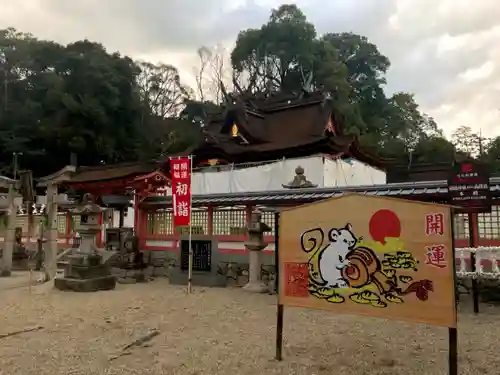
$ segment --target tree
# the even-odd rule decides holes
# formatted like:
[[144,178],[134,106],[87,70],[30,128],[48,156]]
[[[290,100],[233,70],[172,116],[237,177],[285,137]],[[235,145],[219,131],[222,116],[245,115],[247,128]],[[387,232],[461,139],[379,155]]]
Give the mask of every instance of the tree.
[[221,105],[218,105],[211,101],[207,101],[203,102],[194,100],[188,100],[185,102],[185,106],[179,117],[182,121],[187,121],[198,124],[201,127],[204,123],[204,122],[211,114],[220,113],[223,109]]
[[455,158],[456,151],[454,145],[442,136],[436,135],[432,135],[430,136],[425,136],[421,137],[415,146],[412,157],[412,162],[419,163],[430,163],[435,164],[441,162],[447,162],[451,165]]
[[150,115],[147,120],[142,135],[140,143],[140,150],[139,157],[143,160],[153,160],[157,158],[164,157],[169,154],[181,152],[198,143],[201,135],[200,128],[200,124],[181,118],[163,118],[159,116]]
[[[455,152],[453,145],[446,141],[434,120],[421,111],[410,93],[397,93],[389,97],[384,93],[385,77],[391,62],[366,37],[352,33],[328,33],[318,38],[314,26],[296,5],[283,5],[272,11],[267,22],[257,29],[242,30],[230,55],[231,67],[227,62],[226,52],[221,46],[200,48],[195,91],[183,85],[177,69],[169,64],[134,63],[130,58],[107,52],[102,45],[85,40],[64,46],[50,41],[37,40],[34,36],[9,29],[0,32],[0,171],[9,169],[13,152],[23,152],[21,167],[34,169],[38,176],[50,173],[66,164],[71,153],[78,153],[80,165],[92,165],[152,158],[181,150],[200,141],[200,128],[211,113],[221,110],[223,96],[220,81],[230,88],[231,68],[237,83],[236,88],[241,94],[274,95],[294,95],[313,90],[320,89],[329,94],[345,125],[344,132],[358,134],[363,145],[382,155],[407,163],[409,159],[435,163],[445,159]],[[455,134],[454,141],[459,149],[474,155],[480,153],[472,131]],[[482,156],[493,166],[497,147],[492,143]]]
[[452,141],[455,146],[457,150],[472,157],[477,157],[480,153],[480,137],[468,126],[463,125],[457,128],[452,135]]
[[220,104],[224,99],[221,84],[227,85],[231,74],[231,68],[228,62],[228,58],[226,49],[222,45],[218,45],[212,48],[204,46],[198,49],[197,53],[199,58],[199,66],[195,68],[196,90],[197,96],[201,103],[211,100],[215,103]]
[[[34,170],[37,176],[51,173],[67,164],[71,153],[77,153],[81,165],[95,165],[102,162],[111,163],[136,159],[138,155],[138,139],[140,132],[141,102],[135,80],[140,71],[133,61],[116,53],[109,55],[101,44],[81,41],[64,46],[48,41],[41,41],[28,34],[23,34],[11,28],[0,32],[0,52],[2,59],[0,70],[4,73],[0,80],[4,93],[0,106],[4,109],[0,118],[0,160],[10,161],[14,152],[22,152],[21,167]],[[3,163],[3,170],[9,169],[9,163]]]
[[493,139],[486,145],[484,154],[480,155],[480,160],[484,162],[488,167],[491,173],[498,176],[500,175],[500,136]]
[[[347,71],[347,81],[349,88],[349,103],[358,105],[363,120],[360,131],[371,131],[370,126],[377,123],[377,119],[383,112],[387,102],[382,85],[386,84],[385,75],[390,65],[389,59],[385,56],[381,54],[376,45],[370,42],[366,37],[351,33],[327,33],[320,40],[331,46],[338,54],[338,59],[345,67]],[[319,64],[327,64],[330,62],[322,60]]]
[[331,94],[335,108],[342,115],[345,128],[343,132],[358,134],[363,145],[383,155],[393,157],[404,162],[408,161],[409,152],[413,151],[418,143],[430,137],[438,137],[443,136],[434,120],[421,112],[412,94],[406,93],[397,93],[388,98],[384,92],[385,76],[391,62],[366,37],[351,33],[329,33],[317,38],[315,28],[296,5],[283,5],[271,12],[268,22],[258,29],[248,29],[240,32],[231,55],[232,68],[244,83],[245,90],[255,93],[280,93],[287,94],[300,93],[305,82],[309,81],[312,89],[320,89]]
[[259,29],[251,29],[242,31],[238,34],[236,45],[231,54],[231,60],[233,68],[238,76],[246,75],[246,88],[251,92],[280,91],[292,92],[300,90],[302,74],[312,71],[316,33],[314,25],[308,22],[302,11],[295,5],[284,5],[272,11],[269,21]]
[[138,77],[138,83],[142,100],[148,112],[153,114],[162,118],[171,117],[176,117],[180,112],[184,105],[184,101],[191,96],[190,89],[181,83],[179,72],[176,67],[166,64],[155,65],[148,62],[140,62],[139,65],[141,71]]

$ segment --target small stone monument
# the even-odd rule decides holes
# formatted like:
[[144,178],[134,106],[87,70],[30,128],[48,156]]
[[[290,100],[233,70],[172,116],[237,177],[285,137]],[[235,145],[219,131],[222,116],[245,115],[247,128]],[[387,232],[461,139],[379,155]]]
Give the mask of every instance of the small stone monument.
[[294,177],[292,181],[291,181],[287,184],[282,184],[283,189],[284,188],[290,189],[307,188],[314,188],[318,186],[314,184],[313,184],[308,180],[304,174],[304,170],[301,166],[297,166],[295,170],[296,175]]
[[29,270],[29,263],[28,265],[30,255],[27,249],[24,245],[22,241],[22,227],[15,227],[15,239],[12,256],[13,265],[16,269],[21,270]]
[[81,243],[78,248],[74,250],[72,254],[68,256],[69,261],[66,266],[63,277],[56,277],[54,283],[56,288],[62,290],[69,290],[81,292],[89,292],[114,289],[116,285],[116,278],[111,273],[109,267],[105,262],[103,254],[107,255],[108,259],[115,252],[106,252],[98,250],[95,245],[96,236],[100,231],[99,217],[106,209],[95,204],[90,194],[85,194],[82,204],[70,210],[71,214],[80,216],[80,223],[76,229],[81,236]]
[[262,222],[262,214],[258,210],[252,213],[250,225],[248,229],[248,240],[245,244],[245,248],[249,251],[249,282],[242,288],[248,291],[256,293],[264,293],[268,292],[268,286],[263,282],[261,277],[262,257],[262,250],[267,247],[268,243],[264,242],[264,232],[269,231],[271,228],[266,224]]

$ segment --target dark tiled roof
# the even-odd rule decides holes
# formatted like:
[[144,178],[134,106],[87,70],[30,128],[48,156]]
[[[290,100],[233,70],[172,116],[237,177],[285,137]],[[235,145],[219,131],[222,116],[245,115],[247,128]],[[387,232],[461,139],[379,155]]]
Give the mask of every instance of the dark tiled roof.
[[[219,205],[236,205],[248,203],[258,203],[272,205],[276,205],[297,202],[308,202],[340,196],[345,193],[354,192],[368,195],[372,195],[392,197],[419,197],[426,198],[437,197],[445,200],[448,192],[446,181],[428,181],[430,182],[408,183],[400,183],[380,185],[363,186],[336,188],[316,188],[285,190],[266,192],[257,192],[222,194],[198,195],[193,196],[193,205],[201,206],[210,204]],[[170,197],[149,197],[142,203],[149,206],[170,206],[172,201]],[[500,177],[491,178],[491,190],[495,198],[500,196]]]
[[[301,99],[293,98],[273,104],[274,99],[270,99],[268,104],[264,101],[252,101],[256,106],[251,107],[240,101],[230,104],[225,114],[220,114],[211,118],[205,128],[204,140],[196,147],[185,151],[184,156],[190,153],[195,155],[195,162],[201,162],[207,159],[223,159],[229,162],[238,163],[281,159],[285,157],[298,157],[321,153],[330,154],[336,154],[342,152],[367,164],[384,169],[390,161],[382,159],[363,150],[359,144],[356,136],[344,134],[342,130],[343,126],[343,118],[335,110],[331,100],[321,93],[317,92]],[[240,144],[238,139],[231,137],[231,127],[236,122],[240,132],[250,144]],[[328,135],[324,132],[330,119],[332,123],[334,134]]]
[[106,195],[101,197],[102,203],[107,206],[131,206],[131,201],[134,197],[123,195]]
[[119,164],[90,167],[78,167],[75,173],[71,178],[71,181],[67,184],[98,181],[102,181],[118,179],[137,175],[150,173],[159,168],[158,164],[154,161],[149,163],[123,163]]
[[195,165],[198,163],[208,159],[222,159],[231,162],[239,163],[240,161],[247,163],[273,160],[277,160],[283,158],[295,158],[309,156],[322,153],[329,154],[347,152],[352,141],[352,136],[332,136],[330,137],[318,137],[310,140],[305,144],[299,140],[284,144],[278,144],[266,143],[255,145],[251,147],[235,143],[230,140],[226,140],[220,139],[218,143],[205,144],[204,146],[192,151],[195,158]]

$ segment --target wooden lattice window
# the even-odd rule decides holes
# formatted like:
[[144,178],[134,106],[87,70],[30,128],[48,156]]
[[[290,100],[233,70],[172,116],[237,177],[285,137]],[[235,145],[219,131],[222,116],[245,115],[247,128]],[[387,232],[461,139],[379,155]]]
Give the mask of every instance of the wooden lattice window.
[[147,214],[147,233],[154,235],[169,235],[173,234],[172,212],[165,210],[166,211],[151,212]]
[[72,215],[71,217],[73,229],[74,227],[75,229],[80,225],[80,221],[81,217],[80,215]]
[[273,212],[267,211],[263,211],[262,214],[262,222],[268,225],[271,229],[270,231],[263,233],[266,235],[274,236],[275,226],[275,213]]
[[479,238],[488,239],[500,239],[500,211],[499,206],[493,206],[491,213],[478,213],[478,230]]
[[57,218],[57,233],[60,234],[66,234],[67,232],[67,219],[66,215],[58,215]]
[[208,234],[208,212],[206,208],[198,208],[192,210],[191,214],[192,234]]
[[462,239],[469,238],[469,224],[468,215],[463,213],[457,213],[459,214],[455,214],[454,221],[454,235],[456,239]]
[[191,235],[203,235],[208,233],[208,211],[203,208],[193,208],[191,212],[191,228],[189,226],[176,228],[176,234],[184,236],[188,236],[191,229]]
[[167,232],[166,217],[165,212],[156,212],[154,216],[154,234],[157,235],[163,235],[167,234]]
[[246,208],[236,207],[232,208],[221,208],[213,210],[213,235],[244,235],[247,229],[246,220]]

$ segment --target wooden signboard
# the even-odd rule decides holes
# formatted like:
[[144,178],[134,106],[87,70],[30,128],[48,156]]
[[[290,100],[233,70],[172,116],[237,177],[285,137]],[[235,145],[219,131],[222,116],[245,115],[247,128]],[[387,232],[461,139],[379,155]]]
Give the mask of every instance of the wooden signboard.
[[455,162],[448,180],[449,201],[451,205],[461,207],[461,212],[474,213],[491,212],[492,202],[492,198],[490,188],[490,175],[484,165],[476,161]]
[[450,206],[355,194],[347,194],[343,196],[294,208],[280,212],[279,228],[279,305],[328,310],[335,312],[347,313],[430,324],[456,328],[455,275]]

